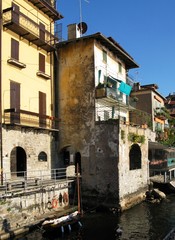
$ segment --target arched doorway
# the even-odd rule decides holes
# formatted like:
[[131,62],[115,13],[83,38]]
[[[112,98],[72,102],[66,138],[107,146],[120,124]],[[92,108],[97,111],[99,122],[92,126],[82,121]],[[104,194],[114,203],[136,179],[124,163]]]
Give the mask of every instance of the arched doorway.
[[[82,174],[81,173],[81,156],[80,152],[76,152],[75,157],[75,170],[76,174],[78,169],[78,173]],[[78,164],[78,168],[77,170],[77,166]]]
[[141,169],[142,155],[140,147],[138,144],[133,144],[131,147],[129,154],[130,164],[130,170],[139,169]]
[[27,169],[26,154],[25,150],[21,147],[16,147],[11,151],[10,160],[10,169],[13,176],[24,176]]

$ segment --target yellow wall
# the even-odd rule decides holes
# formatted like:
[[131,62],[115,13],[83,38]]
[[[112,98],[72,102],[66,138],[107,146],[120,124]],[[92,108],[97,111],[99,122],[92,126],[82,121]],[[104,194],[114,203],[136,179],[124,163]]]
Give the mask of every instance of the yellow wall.
[[[28,40],[23,39],[18,35],[8,29],[4,29],[2,33],[2,108],[6,109],[10,108],[10,81],[14,81],[21,84],[21,88],[20,93],[21,104],[20,109],[39,113],[38,112],[39,103],[38,92],[40,91],[46,94],[46,107],[47,115],[51,115],[51,88],[52,74],[53,66],[50,66],[51,62],[50,61],[51,56],[45,51],[41,49],[38,49],[36,45],[30,44]],[[34,5],[30,4],[27,0],[15,0],[14,3],[20,6],[20,11],[33,20],[38,23],[41,21],[46,25],[46,29],[49,31],[51,19],[47,18],[49,17],[38,10],[34,9]],[[19,61],[26,64],[26,68],[20,69],[14,66],[7,63],[7,61],[11,56],[11,37],[20,42],[19,43]],[[46,80],[42,78],[37,76],[36,74],[39,69],[39,53],[45,55],[46,62],[45,63],[45,73],[51,76],[51,80]],[[2,8],[5,9],[11,6],[12,1],[8,0],[3,1]]]

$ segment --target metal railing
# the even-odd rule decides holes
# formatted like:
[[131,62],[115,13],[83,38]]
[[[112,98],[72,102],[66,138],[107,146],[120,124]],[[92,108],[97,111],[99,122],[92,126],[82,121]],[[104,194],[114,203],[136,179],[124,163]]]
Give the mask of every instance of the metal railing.
[[15,109],[5,109],[4,112],[4,124],[19,124],[25,126],[36,127],[40,128],[53,129],[58,129],[58,124],[59,120],[56,118],[52,116],[45,115],[41,115],[37,113],[23,110],[18,110],[14,108]]
[[[52,47],[57,39],[55,35],[45,29],[41,29],[37,23],[28,17],[24,14],[20,12],[15,11],[15,9],[11,8],[7,9],[6,8],[3,12],[3,25],[7,27],[8,28],[13,29],[13,31],[39,46],[42,48],[45,48],[44,43]],[[18,28],[14,26],[13,28],[12,24],[13,23],[18,26]],[[44,36],[44,38],[40,35],[41,33],[42,31],[42,36]]]
[[76,175],[75,174],[75,169],[72,165],[72,167],[71,171],[66,168],[60,168],[48,170],[39,170],[25,171],[11,172],[7,172],[3,173],[3,185],[0,186],[0,191],[5,191],[5,193],[13,191],[22,190],[41,188],[44,186],[48,186],[51,185],[53,186],[59,183],[61,184],[66,183],[70,181],[75,180]]

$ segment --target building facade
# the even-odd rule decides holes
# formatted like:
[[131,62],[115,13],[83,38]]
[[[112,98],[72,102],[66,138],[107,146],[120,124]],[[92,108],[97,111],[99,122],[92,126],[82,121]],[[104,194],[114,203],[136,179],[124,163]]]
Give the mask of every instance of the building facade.
[[[165,105],[164,104],[165,98],[157,91],[158,87],[156,84],[142,85],[141,87],[140,83],[135,83],[132,90],[131,95],[132,98],[137,98],[135,108],[142,111],[140,117],[136,118],[134,114],[132,112],[131,117],[131,121],[133,121],[139,124],[141,123],[144,124],[144,123],[148,125],[154,131],[158,133],[163,132],[164,132],[166,121],[167,120],[166,113]],[[144,113],[148,113],[147,118],[143,117]]]
[[142,199],[147,188],[148,180],[148,135],[151,139],[151,131],[140,126],[140,128],[132,127],[129,123],[129,111],[134,108],[129,104],[129,97],[132,87],[127,82],[127,74],[129,69],[139,67],[132,58],[113,38],[107,38],[100,33],[87,36],[80,36],[77,25],[73,24],[68,27],[68,40],[57,44],[57,55],[59,60],[57,64],[57,82],[58,86],[55,90],[57,94],[56,99],[56,108],[58,108],[58,114],[61,116],[59,138],[59,154],[63,165],[69,165],[79,163],[79,170],[82,175],[82,187],[83,201],[89,202],[97,206],[100,204],[115,206],[124,209],[129,207]]
[[55,147],[55,137],[58,131],[58,123],[54,117],[53,104],[54,100],[53,91],[53,56],[56,41],[58,40],[54,34],[54,22],[62,18],[62,16],[55,8],[54,1],[34,0],[10,0],[8,1],[1,1],[0,6],[2,14],[1,20],[0,39],[1,44],[0,49],[1,62],[0,71],[1,107],[0,105],[1,133],[1,182],[7,178],[25,176],[36,176],[43,170],[50,173],[50,169],[55,167],[54,161],[57,162]]

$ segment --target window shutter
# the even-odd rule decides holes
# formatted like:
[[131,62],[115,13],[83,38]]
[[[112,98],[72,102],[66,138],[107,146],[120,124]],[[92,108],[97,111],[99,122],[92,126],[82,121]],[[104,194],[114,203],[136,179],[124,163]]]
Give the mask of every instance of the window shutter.
[[11,58],[12,58],[19,61],[19,42],[12,38],[11,41]]
[[41,72],[45,73],[45,56],[43,54],[39,53],[39,71],[41,71]]

